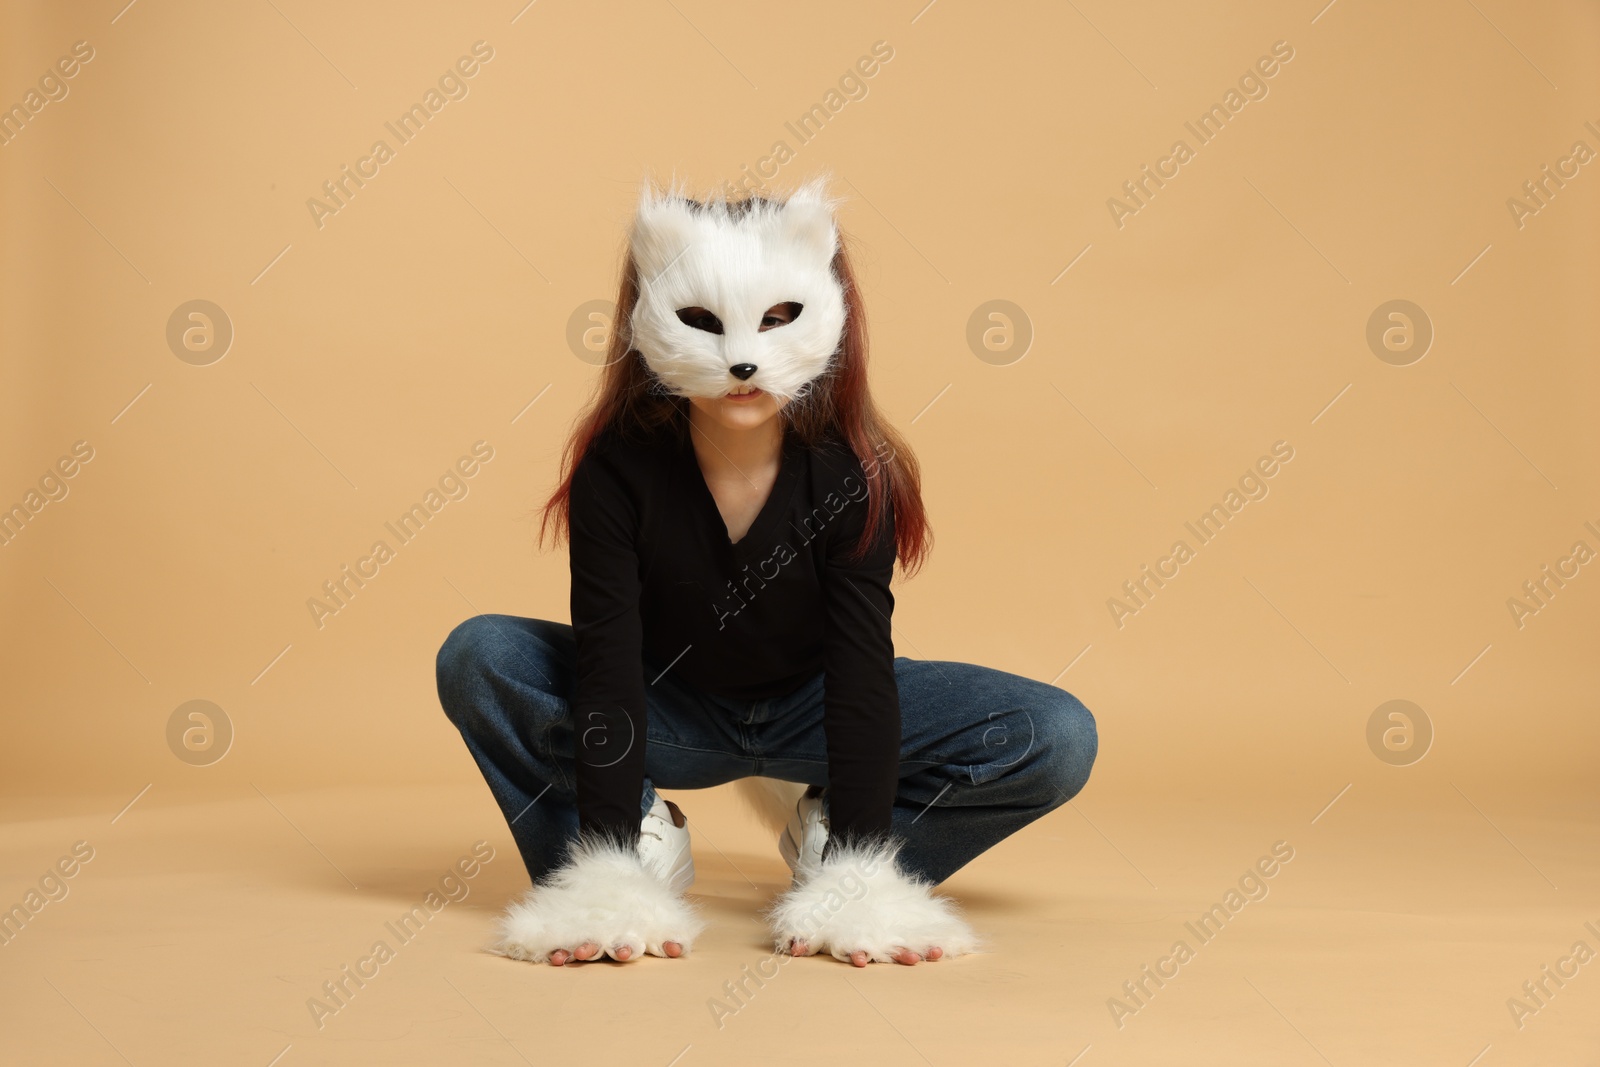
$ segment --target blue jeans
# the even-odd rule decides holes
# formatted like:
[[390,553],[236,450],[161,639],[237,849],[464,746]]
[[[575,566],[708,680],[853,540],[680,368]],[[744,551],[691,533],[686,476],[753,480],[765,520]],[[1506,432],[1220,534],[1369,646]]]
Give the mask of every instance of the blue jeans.
[[[904,870],[937,885],[995,844],[1066,802],[1083,789],[1098,751],[1097,729],[1092,715],[1075,696],[1051,685],[977,665],[896,657],[894,666],[902,713],[903,741],[892,824]],[[437,654],[437,686],[442,707],[460,732],[506,818],[529,873],[534,881],[561,864],[577,831],[574,725],[568,703],[575,671],[576,638],[567,624],[503,615],[478,615],[455,627]],[[653,807],[657,789],[701,789],[756,775],[825,788],[829,781],[824,728],[824,681],[822,673],[787,695],[759,701],[731,700],[687,688],[660,664],[645,663],[648,749],[640,818]]]

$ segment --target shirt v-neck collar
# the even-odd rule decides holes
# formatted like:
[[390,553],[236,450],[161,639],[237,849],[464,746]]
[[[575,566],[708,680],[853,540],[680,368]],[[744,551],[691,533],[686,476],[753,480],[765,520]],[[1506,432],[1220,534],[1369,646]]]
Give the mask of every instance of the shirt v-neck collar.
[[707,516],[713,531],[719,535],[718,543],[734,553],[743,555],[758,547],[769,547],[767,540],[773,528],[787,509],[798,481],[802,457],[800,444],[795,434],[786,425],[780,455],[780,468],[768,496],[743,537],[737,542],[732,541],[725,522],[698,462],[692,439],[693,430],[685,423],[679,446],[680,465],[690,496]]

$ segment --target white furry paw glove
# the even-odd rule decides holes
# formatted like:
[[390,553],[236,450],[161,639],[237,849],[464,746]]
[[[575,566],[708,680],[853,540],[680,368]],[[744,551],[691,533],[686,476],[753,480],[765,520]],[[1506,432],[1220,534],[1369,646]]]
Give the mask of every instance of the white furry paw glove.
[[571,845],[567,862],[541,879],[519,902],[512,904],[498,923],[498,940],[492,951],[516,959],[544,964],[558,949],[573,952],[587,941],[599,945],[602,957],[613,957],[624,946],[630,947],[629,961],[647,954],[666,956],[665,942],[679,942],[685,956],[706,925],[690,903],[647,867],[636,849],[599,834],[583,834]]
[[777,952],[788,953],[793,940],[803,941],[811,952],[829,951],[834,957],[849,963],[854,952],[865,952],[869,961],[896,962],[895,953],[908,949],[925,957],[933,947],[942,949],[942,959],[979,951],[985,946],[949,899],[931,895],[932,884],[907,874],[896,861],[902,842],[882,839],[838,846],[832,855],[811,866],[801,866],[792,885],[766,912]]

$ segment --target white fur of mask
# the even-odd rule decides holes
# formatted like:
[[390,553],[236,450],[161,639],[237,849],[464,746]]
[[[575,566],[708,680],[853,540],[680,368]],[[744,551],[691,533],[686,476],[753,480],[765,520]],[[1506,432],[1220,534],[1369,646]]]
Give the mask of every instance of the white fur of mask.
[[[831,265],[839,243],[832,202],[824,191],[824,179],[812,179],[779,204],[755,202],[744,211],[730,211],[724,198],[713,198],[705,208],[689,205],[675,189],[663,194],[647,186],[640,199],[630,244],[639,275],[640,295],[630,321],[631,343],[666,390],[682,397],[717,398],[741,386],[755,386],[784,402],[802,396],[806,385],[824,373],[839,346],[845,322],[844,293]],[[692,327],[678,319],[679,308],[705,307],[723,323],[721,335]],[[758,329],[768,308],[792,301],[803,306],[794,320],[763,332]],[[747,362],[758,369],[743,383],[728,369]]]

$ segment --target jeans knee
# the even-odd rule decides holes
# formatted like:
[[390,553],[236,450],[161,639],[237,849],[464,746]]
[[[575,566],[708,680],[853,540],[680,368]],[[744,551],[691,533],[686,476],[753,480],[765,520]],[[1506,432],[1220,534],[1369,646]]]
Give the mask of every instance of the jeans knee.
[[436,684],[441,705],[448,718],[458,726],[462,725],[471,708],[464,698],[467,680],[485,669],[487,657],[486,648],[496,620],[491,615],[478,615],[469,618],[454,627],[441,646],[436,657]]
[[1078,698],[1067,691],[1057,689],[1058,696],[1053,698],[1040,711],[1038,718],[1043,723],[1044,755],[1050,771],[1053,788],[1059,792],[1056,803],[1065,803],[1083,789],[1087,782],[1098,752],[1098,731],[1094,716]]
[[482,614],[471,617],[453,628],[436,655],[436,683],[440,702],[447,717],[466,734],[499,731],[506,716],[514,714],[525,728],[542,728],[567,716],[566,695],[570,684],[573,650],[569,625],[499,614]]

